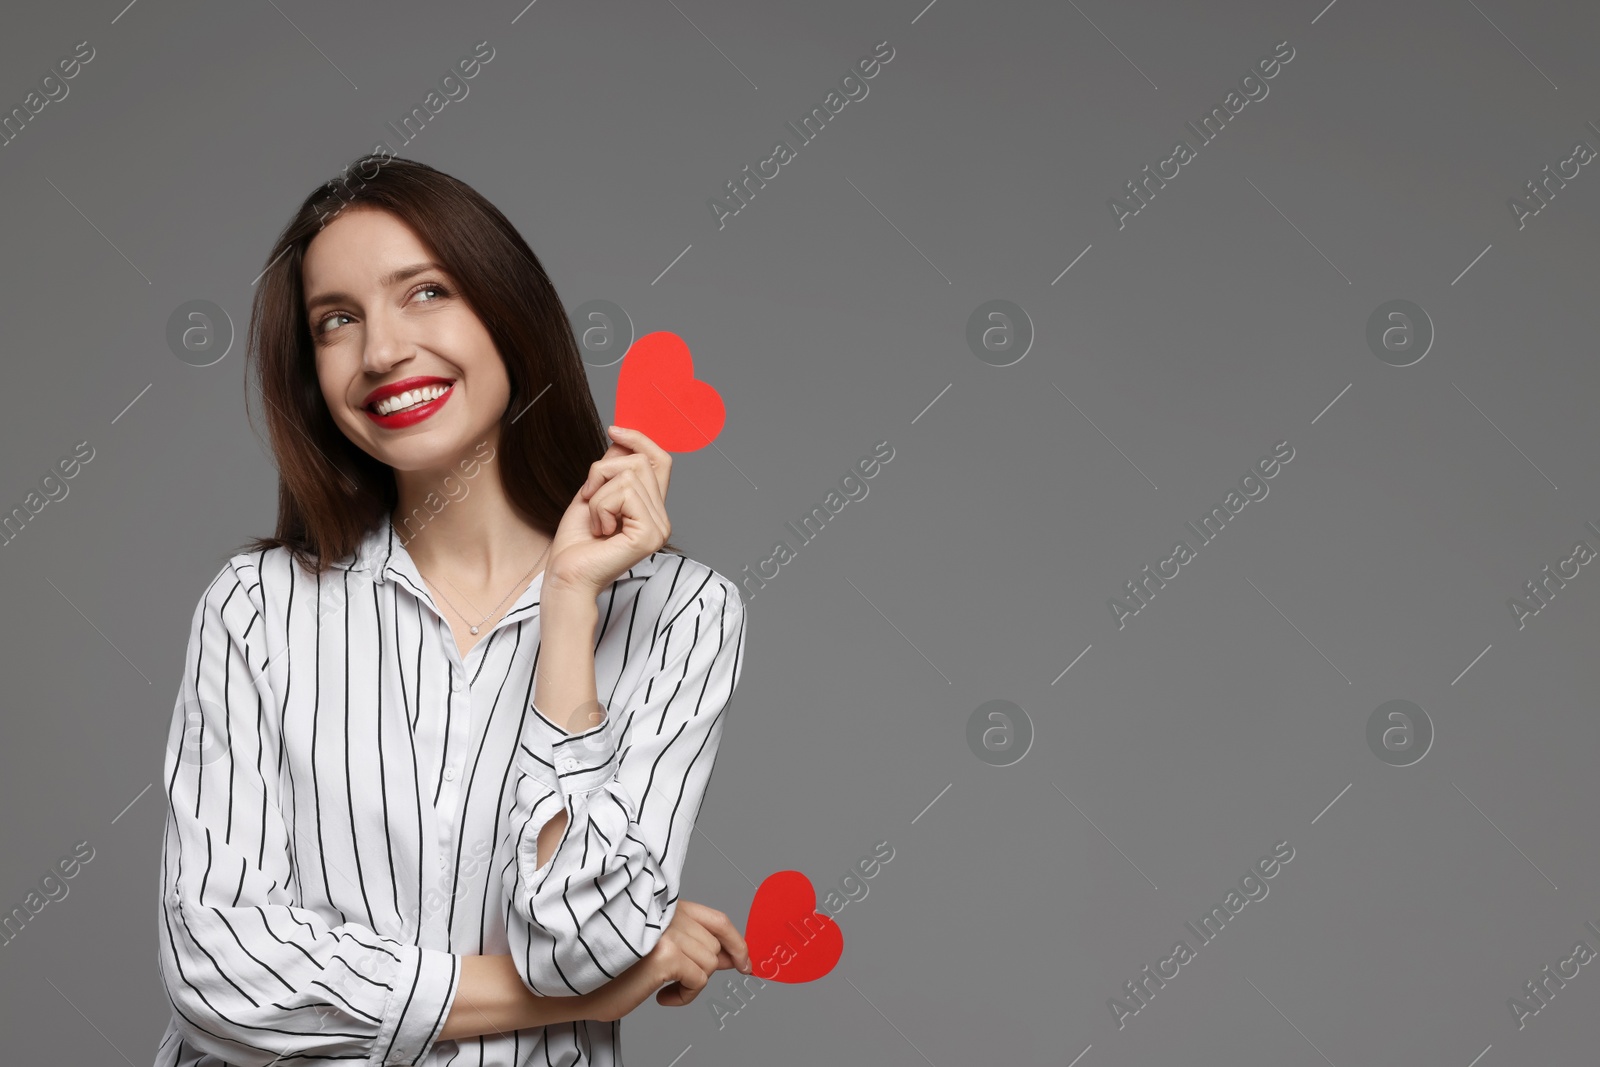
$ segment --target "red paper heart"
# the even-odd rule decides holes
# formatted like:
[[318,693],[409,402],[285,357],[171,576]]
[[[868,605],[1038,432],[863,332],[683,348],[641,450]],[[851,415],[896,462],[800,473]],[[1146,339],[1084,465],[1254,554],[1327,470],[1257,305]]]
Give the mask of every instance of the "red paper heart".
[[816,910],[816,892],[808,878],[800,871],[787,870],[774,873],[762,881],[752,901],[745,936],[754,974],[760,978],[788,983],[800,983],[816,980],[831,971],[841,957],[843,946],[842,930],[832,919]]
[[631,345],[621,364],[617,388],[615,424],[639,430],[669,452],[691,452],[709,445],[719,434],[725,422],[725,408],[721,396],[710,384],[694,379],[692,356],[682,337],[667,331],[658,331],[642,336]]

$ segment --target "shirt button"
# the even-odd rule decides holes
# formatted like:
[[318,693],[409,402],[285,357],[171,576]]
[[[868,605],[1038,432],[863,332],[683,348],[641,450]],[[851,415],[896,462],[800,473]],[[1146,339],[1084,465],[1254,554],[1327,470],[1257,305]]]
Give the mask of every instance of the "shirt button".
[[459,692],[464,688],[464,682],[458,675],[453,679],[452,687],[454,691]]
[[558,760],[558,767],[561,771],[566,772],[577,771],[581,765],[576,759],[568,757]]
[[454,768],[447,767],[442,774],[446,781],[454,781],[456,777],[456,772]]

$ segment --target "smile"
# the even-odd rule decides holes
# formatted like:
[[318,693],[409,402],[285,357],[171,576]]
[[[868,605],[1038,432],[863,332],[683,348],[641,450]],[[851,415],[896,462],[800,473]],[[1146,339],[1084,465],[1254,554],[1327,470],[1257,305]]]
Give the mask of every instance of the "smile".
[[438,382],[424,385],[379,399],[362,408],[363,412],[377,425],[384,428],[396,429],[413,425],[431,416],[444,407],[453,389],[454,382]]

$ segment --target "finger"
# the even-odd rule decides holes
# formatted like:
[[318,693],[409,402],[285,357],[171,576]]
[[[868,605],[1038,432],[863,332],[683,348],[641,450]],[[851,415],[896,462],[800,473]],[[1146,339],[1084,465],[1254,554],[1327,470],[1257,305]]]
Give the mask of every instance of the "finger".
[[686,1006],[694,1000],[705,987],[704,985],[698,988],[679,987],[684,990],[677,999],[677,1006]]
[[720,944],[715,935],[692,917],[686,915],[680,920],[676,917],[668,932],[663,934],[663,939],[670,940],[679,952],[688,956],[705,969],[713,969]]
[[633,527],[649,537],[658,525],[636,483],[630,479],[624,480],[618,479],[607,483],[591,500],[591,507],[597,509],[602,536],[608,537],[621,531],[631,522]]
[[629,519],[634,524],[643,540],[657,544],[663,543],[666,536],[661,514],[652,511],[637,482],[625,475],[606,483],[591,499],[589,504],[599,536],[608,537],[620,531]]
[[647,455],[639,453],[632,453],[606,462],[606,470],[619,472],[630,469],[637,470],[650,491],[659,497],[665,497],[668,478],[667,473],[658,467],[655,460]]
[[610,464],[617,460],[625,459],[633,454],[624,445],[612,444],[600,459],[591,464],[589,471],[584,482],[580,487],[578,493],[579,497],[585,497],[605,482]]
[[[705,986],[698,989],[690,989],[678,982],[674,982],[660,989],[656,1001],[664,1006],[682,1006],[692,1002],[699,993]],[[734,968],[724,953],[719,959],[717,970]]]
[[649,474],[641,471],[637,476],[640,500],[649,513],[654,527],[664,542],[669,535],[670,525],[667,515],[664,502],[661,498],[659,486]]
[[609,537],[621,528],[623,517],[629,515],[635,506],[628,502],[629,491],[627,486],[613,480],[606,483],[591,497],[588,505],[591,513],[591,524],[599,538]]
[[599,537],[609,536],[621,527],[620,517],[625,514],[636,518],[640,517],[640,506],[629,501],[629,488],[637,486],[637,476],[633,471],[625,469],[608,478],[589,498],[588,503],[591,513],[591,527]]
[[688,1004],[707,985],[712,971],[701,966],[692,956],[684,955],[679,958],[678,965],[674,969],[675,981],[662,991],[677,1005]]
[[587,499],[605,483],[632,473],[636,476],[646,493],[660,497],[662,492],[659,478],[655,474],[647,457],[635,453],[605,458],[592,464],[589,475],[577,494],[580,498]]
[[683,932],[686,938],[683,942],[686,951],[693,951],[695,960],[707,969],[714,970],[717,956],[721,946],[716,935],[696,920],[685,925]]
[[725,919],[722,913],[693,901],[680,900],[668,929],[676,934],[693,932],[698,937],[707,939],[716,950],[716,958],[713,970],[735,969],[750,974],[752,969],[740,964],[729,952],[720,939],[706,924],[706,920],[713,920],[720,916]]
[[680,900],[673,921],[678,922],[681,917],[692,922],[704,934],[714,938],[718,950],[715,970],[734,969],[747,974],[754,972],[743,937],[726,914],[695,902]]
[[635,428],[613,424],[607,427],[607,433],[611,440],[624,445],[632,451],[644,454],[650,457],[652,461],[670,463],[670,454],[645,433]]
[[694,994],[685,989],[680,983],[674,982],[662,988],[658,993],[656,999],[658,1003],[664,1006],[682,1006],[690,1002],[693,998]]
[[706,987],[709,982],[703,981],[695,984],[679,981],[666,986],[658,993],[657,1001],[665,1006],[684,1006],[692,1002]]
[[713,941],[713,948],[696,943],[685,950],[685,954],[691,959],[704,981],[709,981],[710,976],[717,970],[717,959],[718,953]]
[[713,934],[737,964],[739,969],[748,973],[750,966],[748,947],[742,934],[725,913],[698,905],[701,910],[695,912],[694,916],[704,928]]
[[613,425],[608,428],[608,432],[613,440],[627,445],[635,451],[647,455],[660,483],[662,496],[666,496],[672,460],[671,454],[642,432],[631,428],[621,427]]

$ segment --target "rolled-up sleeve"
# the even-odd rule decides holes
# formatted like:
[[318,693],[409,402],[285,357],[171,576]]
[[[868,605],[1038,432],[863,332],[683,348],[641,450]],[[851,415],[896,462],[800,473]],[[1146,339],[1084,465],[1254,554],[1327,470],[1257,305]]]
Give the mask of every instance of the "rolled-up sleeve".
[[267,668],[265,620],[258,588],[229,561],[196,605],[163,771],[168,803],[162,855],[158,940],[161,976],[183,1038],[190,1047],[240,1067],[261,1067],[294,1059],[338,1058],[378,1067],[418,1063],[435,1043],[460,979],[458,956],[405,943],[353,922],[332,923],[297,899],[288,832],[277,793],[280,740]]
[[[571,735],[532,705],[515,759],[517,774],[509,826],[514,838],[514,860],[504,872],[508,940],[518,971],[532,992],[553,997],[586,993],[600,987],[652,951],[675,910],[687,848],[709,779],[744,656],[745,610],[734,584],[718,575],[675,613],[650,650],[650,664],[631,693],[607,709],[602,723]],[[554,852],[542,868],[537,861],[537,838],[541,828],[564,809],[568,823]]]

